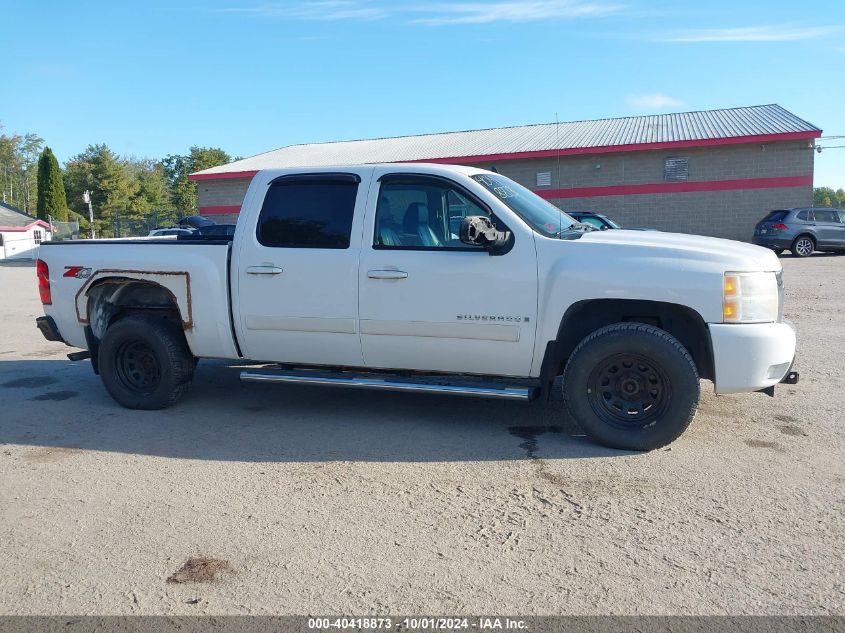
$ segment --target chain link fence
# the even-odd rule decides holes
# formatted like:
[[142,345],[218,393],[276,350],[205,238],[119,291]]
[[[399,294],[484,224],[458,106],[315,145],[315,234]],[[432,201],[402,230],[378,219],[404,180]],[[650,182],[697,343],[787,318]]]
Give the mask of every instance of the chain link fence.
[[53,220],[49,220],[53,228],[52,233],[52,240],[74,240],[84,236],[80,236],[80,227],[79,222],[73,221],[62,222]]
[[159,228],[168,228],[177,226],[181,216],[174,210],[173,212],[155,213],[140,217],[127,217],[120,214],[113,214],[111,222],[112,237],[118,238],[131,237],[143,237],[148,235],[152,231]]

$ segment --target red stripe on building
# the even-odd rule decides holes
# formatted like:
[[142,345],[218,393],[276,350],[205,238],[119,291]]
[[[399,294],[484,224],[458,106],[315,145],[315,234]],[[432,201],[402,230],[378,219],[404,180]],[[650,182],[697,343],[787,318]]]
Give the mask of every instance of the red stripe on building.
[[[652,194],[762,189],[768,188],[813,187],[813,176],[790,176],[782,177],[706,181],[668,182],[555,189],[535,190],[536,194],[545,199],[588,198],[627,195],[643,195]],[[230,205],[228,206],[209,206],[200,208],[200,215],[235,214],[240,212],[240,205]]]
[[200,215],[210,215],[233,214],[239,213],[241,209],[241,205],[226,205],[224,206],[211,206],[199,207]]
[[4,227],[0,226],[0,231],[7,232],[23,232],[27,231],[31,228],[38,226],[43,227],[53,232],[53,227],[41,220],[37,220],[23,227]]
[[719,191],[798,187],[806,186],[811,187],[813,183],[813,176],[790,176],[782,177],[704,181],[669,182],[570,188],[538,190],[534,193],[545,199],[582,198],[627,195],[641,195],[650,194]]

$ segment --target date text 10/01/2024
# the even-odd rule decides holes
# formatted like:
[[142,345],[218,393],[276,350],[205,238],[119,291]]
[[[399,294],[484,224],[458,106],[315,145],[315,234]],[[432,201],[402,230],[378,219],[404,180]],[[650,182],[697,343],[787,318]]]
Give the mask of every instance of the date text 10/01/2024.
[[526,628],[525,621],[517,619],[490,617],[469,618],[465,617],[412,617],[396,619],[385,617],[345,617],[329,618],[308,618],[308,629],[315,630],[346,629],[372,629],[439,630],[467,630],[471,629],[484,630],[522,630]]

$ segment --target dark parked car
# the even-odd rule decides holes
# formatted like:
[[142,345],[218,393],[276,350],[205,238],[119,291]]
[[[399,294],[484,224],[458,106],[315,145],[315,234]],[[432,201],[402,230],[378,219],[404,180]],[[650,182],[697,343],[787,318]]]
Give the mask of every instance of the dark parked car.
[[617,229],[623,228],[618,224],[606,216],[601,214],[589,212],[576,212],[567,211],[567,214],[579,222],[590,225],[600,230]]
[[628,230],[643,230],[647,231],[653,229],[637,227],[624,227],[608,217],[602,214],[591,212],[567,211],[567,214],[579,222],[590,225],[600,230],[619,229],[624,228]]
[[236,225],[234,224],[214,224],[216,225],[203,226],[196,230],[196,233],[203,236],[220,237],[230,237],[234,236]]
[[807,257],[815,251],[828,251],[845,250],[845,211],[831,208],[793,208],[772,211],[756,225],[752,242],[758,245],[770,248],[779,254],[788,249],[797,257]]

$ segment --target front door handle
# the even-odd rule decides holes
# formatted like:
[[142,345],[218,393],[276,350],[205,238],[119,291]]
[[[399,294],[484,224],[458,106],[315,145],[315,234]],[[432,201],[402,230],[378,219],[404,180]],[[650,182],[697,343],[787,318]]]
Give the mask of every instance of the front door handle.
[[370,270],[367,274],[368,278],[375,279],[404,279],[408,277],[408,272],[397,270]]
[[270,265],[261,265],[259,266],[250,266],[246,268],[246,273],[252,275],[277,275],[283,272],[282,268]]

